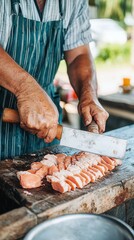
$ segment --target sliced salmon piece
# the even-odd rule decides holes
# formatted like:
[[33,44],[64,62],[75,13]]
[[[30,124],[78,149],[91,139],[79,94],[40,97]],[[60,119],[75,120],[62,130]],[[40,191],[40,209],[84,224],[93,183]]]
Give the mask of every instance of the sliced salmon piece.
[[38,170],[36,171],[36,175],[40,176],[41,180],[42,179],[48,174],[48,167],[44,165],[45,166],[43,166]]
[[118,166],[122,165],[122,160],[118,159],[115,159],[116,163],[117,163],[116,166],[117,166],[120,165]]
[[122,165],[122,160],[113,158],[110,159],[114,162],[114,164],[115,166]]
[[96,181],[99,177],[99,176],[98,172],[93,171],[92,169],[88,168],[87,170],[92,174],[94,175]]
[[31,169],[36,170],[40,169],[42,167],[42,163],[40,162],[33,162],[31,165]]
[[76,164],[77,167],[78,165],[81,169],[85,169],[89,167],[89,164],[87,162],[83,161],[77,161]]
[[108,172],[109,171],[107,166],[101,162],[102,163],[98,163],[99,166],[103,166],[105,168],[105,172]]
[[71,174],[70,172],[65,170],[62,170],[58,172],[54,172],[53,176],[55,176],[59,178],[59,179],[63,178],[63,179],[67,177],[68,175],[72,175]]
[[82,170],[82,172],[86,174],[90,177],[91,181],[91,182],[95,182],[95,178],[94,174],[93,174],[89,171],[85,169],[86,170]]
[[71,157],[71,164],[74,165],[75,165],[75,164],[77,160],[76,161],[76,157],[77,156],[73,155]]
[[79,174],[75,174],[73,175],[79,178],[80,178],[81,181],[84,187],[86,184],[86,179],[82,176],[81,176],[80,172]]
[[70,167],[71,163],[71,156],[66,156],[65,159],[64,163],[65,169],[67,169],[69,165]]
[[46,166],[50,167],[56,164],[54,164],[54,163],[48,160],[45,159],[41,161],[42,164]]
[[58,165],[60,163],[64,163],[65,157],[66,156],[61,156],[63,157],[58,157],[57,160]]
[[79,156],[83,158],[82,159],[86,158],[85,159],[90,161],[88,162],[95,162],[93,161],[98,162],[102,161],[101,160],[100,156],[98,155],[86,152],[83,153]]
[[75,155],[75,157],[77,161],[82,161],[80,160],[86,159],[86,156],[84,152],[79,152],[79,153]]
[[64,162],[64,160],[66,157],[66,155],[64,154],[57,154],[57,163]]
[[53,181],[59,181],[59,180],[56,176],[48,175],[46,177],[47,181],[51,183]]
[[76,176],[68,176],[67,179],[68,179],[74,183],[76,184],[77,188],[82,188],[83,186],[83,184],[80,178]]
[[23,188],[28,189],[40,187],[42,183],[41,180],[41,179],[38,175],[34,174],[23,174],[21,175],[20,176],[20,183]]
[[70,185],[72,191],[73,189],[73,192],[76,188],[76,184],[69,180],[70,179],[65,179],[65,182]]
[[48,173],[49,175],[53,175],[54,172],[58,172],[58,167],[54,165],[50,167],[49,166]]
[[96,179],[97,179],[103,176],[101,172],[99,172],[101,171],[97,169],[92,167],[89,167],[88,170],[90,171],[91,170],[95,173]]
[[78,166],[74,165],[70,165],[67,169],[69,171],[74,174],[79,174],[81,172],[81,168]]
[[30,173],[35,174],[36,172],[36,170],[32,169],[28,169],[30,170],[26,170]]
[[[80,162],[85,162],[85,165],[87,162],[89,166],[91,166],[95,164],[99,164],[98,163],[100,160],[101,159],[96,155],[88,153],[81,153],[83,154],[76,155],[77,161]],[[97,159],[99,158],[99,160]]]
[[91,178],[89,177],[90,176],[85,173],[81,171],[80,175],[84,178],[85,178],[86,182],[87,185],[89,182],[91,182]]
[[116,167],[114,166],[109,164],[102,158],[101,162],[105,165],[107,166],[108,170],[110,170],[110,171],[114,169]]
[[64,154],[56,154],[58,155],[57,160],[58,167],[59,171],[62,170],[66,169],[65,168],[64,162],[65,160],[66,155]]
[[55,176],[48,175],[46,178],[47,178],[47,181],[51,183],[53,189],[62,193],[69,191],[71,191],[71,186],[64,180],[66,179],[62,177],[60,178],[59,176],[59,178]]
[[20,176],[24,174],[26,175],[27,173],[27,175],[31,173],[27,171],[19,171],[15,174],[17,174],[17,177],[20,181]]
[[41,162],[44,160],[49,160],[47,161],[51,162],[56,165],[57,163],[57,156],[53,154],[47,154],[47,156],[46,154]]
[[114,166],[114,164],[115,166],[114,161],[112,161],[109,157],[105,156],[101,156],[105,162],[107,162],[109,164]]
[[53,189],[61,193],[64,193],[68,191],[71,191],[71,189],[70,185],[65,182],[59,181],[52,181],[52,183],[51,184]]
[[112,158],[110,159],[112,160],[114,165],[117,166],[116,159]]
[[98,173],[98,177],[102,177],[103,175],[99,169],[97,169],[93,166],[89,168],[91,169],[97,173]]
[[65,158],[67,155],[63,153],[58,153],[60,154],[56,154],[54,155],[58,158]]
[[82,151],[77,153],[75,155],[76,159],[78,158],[76,157],[80,158],[78,157],[83,155],[83,152]]
[[64,162],[60,162],[59,164],[58,162],[58,170],[61,171],[59,170],[64,170],[65,168]]
[[101,172],[104,177],[105,174],[105,168],[102,166],[96,165],[92,166],[97,169]]

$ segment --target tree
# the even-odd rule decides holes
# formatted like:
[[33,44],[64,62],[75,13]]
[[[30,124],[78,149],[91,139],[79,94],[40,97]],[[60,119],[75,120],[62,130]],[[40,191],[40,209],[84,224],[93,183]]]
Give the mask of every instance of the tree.
[[131,11],[132,3],[133,0],[126,0],[128,1],[124,0],[97,0],[95,1],[98,7],[98,17],[105,17],[114,19],[119,21],[123,21],[124,17],[125,17],[126,11]]

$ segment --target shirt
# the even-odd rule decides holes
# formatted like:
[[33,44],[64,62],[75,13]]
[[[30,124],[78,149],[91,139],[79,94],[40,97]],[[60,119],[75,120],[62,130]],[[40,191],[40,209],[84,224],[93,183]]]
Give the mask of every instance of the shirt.
[[[89,14],[89,8],[88,1],[86,0],[62,0],[63,20],[63,27],[65,30],[65,39],[63,48],[64,50],[65,51],[73,49],[82,45],[88,44],[91,40]],[[34,0],[20,0],[20,6],[22,13],[22,15],[26,18],[38,21],[41,21],[45,22],[49,21],[60,20],[59,5],[59,1],[57,0],[46,0],[45,6],[42,15],[42,20],[40,18],[40,16],[35,3]],[[5,50],[10,34],[10,32],[12,25],[11,0],[0,0],[0,43]],[[19,7],[17,3],[16,5],[16,11],[20,10],[19,9]]]

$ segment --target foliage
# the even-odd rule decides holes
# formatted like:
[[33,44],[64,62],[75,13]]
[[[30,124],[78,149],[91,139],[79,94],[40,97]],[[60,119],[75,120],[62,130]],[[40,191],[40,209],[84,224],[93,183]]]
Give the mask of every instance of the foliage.
[[100,50],[98,57],[96,59],[96,63],[102,63],[106,62],[111,63],[118,63],[116,64],[122,63],[120,64],[125,63],[129,61],[130,63],[131,47],[131,42],[127,42],[127,43],[123,45],[115,44],[110,44],[103,46]]
[[102,18],[106,17],[107,18],[111,18],[119,21],[123,21],[123,20],[125,16],[126,12],[131,12],[132,6],[132,1],[134,0],[93,0],[89,0],[89,4],[93,6],[95,1],[98,11],[98,17]]

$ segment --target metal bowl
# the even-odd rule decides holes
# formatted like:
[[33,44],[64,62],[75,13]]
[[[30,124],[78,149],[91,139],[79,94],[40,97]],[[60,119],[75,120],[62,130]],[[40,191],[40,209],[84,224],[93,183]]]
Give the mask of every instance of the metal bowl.
[[69,214],[71,215],[66,215],[62,216],[49,220],[46,221],[38,225],[29,232],[24,239],[25,240],[55,240],[53,239],[60,240],[134,240],[134,233],[132,229],[125,223],[117,218],[106,215],[86,214]]

